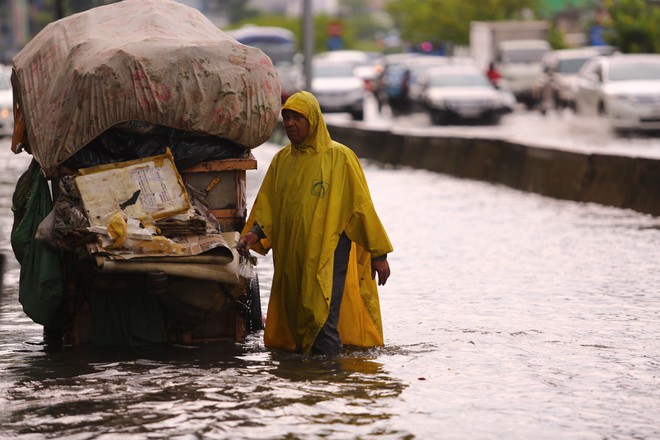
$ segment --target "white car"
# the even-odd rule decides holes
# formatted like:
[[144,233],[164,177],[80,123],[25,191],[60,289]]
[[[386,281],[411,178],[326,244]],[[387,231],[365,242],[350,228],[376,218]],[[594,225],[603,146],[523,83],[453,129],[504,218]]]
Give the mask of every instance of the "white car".
[[381,53],[356,50],[336,50],[318,53],[314,57],[315,61],[344,63],[354,65],[353,74],[363,81],[365,89],[370,92],[374,91],[382,62],[383,56]]
[[423,86],[422,101],[429,114],[432,124],[439,125],[455,122],[480,121],[494,124],[499,123],[502,115],[512,112],[516,103],[514,95],[508,91],[495,88],[482,71],[472,65],[450,65],[427,70],[421,80]]
[[10,78],[10,70],[4,66],[0,66],[0,136],[12,136],[14,124],[13,109],[13,96]]
[[543,73],[538,77],[533,90],[535,101],[539,103],[539,109],[543,114],[553,108],[559,110],[566,108],[574,108],[574,97],[578,79],[577,74],[581,67],[590,59],[599,55],[598,51],[592,48],[578,48],[576,49],[562,49],[549,52],[542,58]]
[[418,110],[421,105],[423,87],[420,81],[423,77],[425,71],[432,68],[446,65],[450,62],[448,58],[444,56],[430,55],[426,55],[413,59],[408,62],[408,68],[410,71],[410,80],[408,94],[412,108],[412,110]]
[[323,112],[330,113],[350,113],[354,120],[364,120],[364,102],[366,93],[364,80],[358,77],[354,72],[355,66],[351,63],[320,60],[315,60],[312,65],[313,75],[311,86],[312,90],[320,105]]
[[576,92],[576,110],[579,115],[593,116],[604,115],[616,131],[635,130],[660,130],[660,54],[621,54],[591,59],[580,70],[578,76],[579,80]]

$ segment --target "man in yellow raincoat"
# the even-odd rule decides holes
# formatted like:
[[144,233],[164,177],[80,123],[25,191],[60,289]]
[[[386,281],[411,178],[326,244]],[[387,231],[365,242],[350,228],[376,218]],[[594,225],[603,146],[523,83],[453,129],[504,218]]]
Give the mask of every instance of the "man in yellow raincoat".
[[266,346],[305,353],[337,354],[344,345],[363,347],[383,346],[383,336],[379,302],[375,277],[378,273],[378,283],[384,285],[391,272],[386,257],[393,248],[375,210],[361,165],[353,151],[331,139],[316,98],[309,92],[302,91],[293,94],[282,107],[283,126],[291,142],[274,156],[255,201],[239,243],[241,252],[251,249],[264,254],[273,249],[274,273],[267,314],[264,338]]

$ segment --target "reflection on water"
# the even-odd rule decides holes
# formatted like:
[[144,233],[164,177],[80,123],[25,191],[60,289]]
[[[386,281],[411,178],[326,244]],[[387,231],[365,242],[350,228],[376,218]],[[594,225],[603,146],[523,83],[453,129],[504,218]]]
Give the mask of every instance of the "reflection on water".
[[[265,350],[260,334],[252,335],[244,345],[226,344],[198,347],[84,348],[61,353],[46,353],[41,344],[41,329],[23,315],[17,300],[18,269],[9,246],[11,193],[18,174],[28,163],[13,167],[2,160],[0,227],[4,228],[0,246],[8,258],[0,314],[0,431],[4,436],[89,438],[402,439],[547,439],[660,438],[660,303],[659,294],[660,220],[628,211],[554,200],[483,183],[457,179],[422,171],[365,166],[375,203],[396,249],[390,257],[392,276],[380,291],[386,346],[380,349],[348,351],[338,358],[309,357]],[[265,145],[255,150],[260,170],[248,173],[250,202],[276,148]],[[264,311],[272,277],[271,257],[260,257],[258,268]]]
[[192,433],[206,437],[251,438],[271,438],[273,433],[298,432],[302,429],[313,433],[320,424],[329,436],[342,432],[370,434],[375,426],[391,417],[388,407],[380,407],[380,402],[400,395],[403,385],[385,373],[375,354],[355,353],[336,359],[312,358],[282,353],[268,353],[252,340],[242,347],[230,344],[196,348],[184,347],[152,347],[113,349],[86,349],[63,353],[46,354],[42,352],[2,353],[16,361],[4,366],[5,374],[12,378],[12,386],[3,386],[3,397],[12,409],[2,420],[2,428],[13,434],[54,434],[89,439],[103,432],[152,433],[169,438]]

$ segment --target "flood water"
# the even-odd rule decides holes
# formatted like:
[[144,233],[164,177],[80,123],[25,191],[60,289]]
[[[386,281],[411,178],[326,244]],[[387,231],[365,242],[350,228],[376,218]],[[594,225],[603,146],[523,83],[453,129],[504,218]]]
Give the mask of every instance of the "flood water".
[[[501,187],[418,170],[385,168],[365,162],[365,170],[376,206],[396,250],[390,257],[392,276],[380,291],[386,346],[379,349],[349,352],[332,359],[268,352],[258,332],[244,344],[222,344],[204,347],[80,349],[48,354],[41,344],[41,328],[24,316],[17,301],[18,267],[10,248],[11,197],[17,177],[27,166],[27,156],[13,157],[6,139],[0,142],[0,204],[1,250],[7,257],[0,313],[0,437],[94,439],[516,439],[660,439],[660,219],[629,211],[550,199]],[[277,147],[269,144],[255,149],[260,170],[248,172],[250,202]],[[271,260],[260,257],[258,267],[264,311],[267,303],[272,270]]]

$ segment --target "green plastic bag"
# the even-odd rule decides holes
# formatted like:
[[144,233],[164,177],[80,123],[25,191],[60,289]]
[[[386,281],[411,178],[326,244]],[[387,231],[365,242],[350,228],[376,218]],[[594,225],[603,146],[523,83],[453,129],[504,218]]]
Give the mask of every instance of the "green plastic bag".
[[64,295],[64,279],[60,251],[50,249],[34,238],[38,227],[42,220],[51,212],[53,204],[47,181],[41,174],[39,168],[34,161],[18,182],[13,199],[15,216],[11,239],[12,248],[17,259],[21,265],[19,287],[19,300],[27,316],[37,323],[46,326],[50,325],[57,319],[57,312]]

